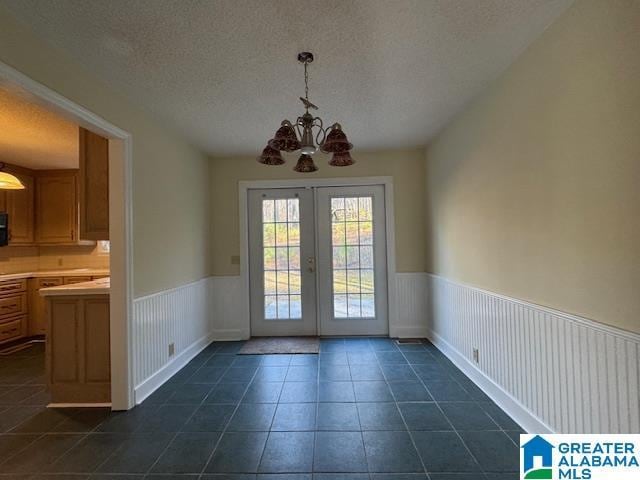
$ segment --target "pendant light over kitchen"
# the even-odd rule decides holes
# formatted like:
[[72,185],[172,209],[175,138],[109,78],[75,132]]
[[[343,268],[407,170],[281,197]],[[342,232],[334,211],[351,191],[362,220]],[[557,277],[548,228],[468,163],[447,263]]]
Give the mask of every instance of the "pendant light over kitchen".
[[6,165],[4,163],[0,163],[0,190],[18,190],[25,189],[25,187],[19,179],[15,176],[7,172],[3,171]]

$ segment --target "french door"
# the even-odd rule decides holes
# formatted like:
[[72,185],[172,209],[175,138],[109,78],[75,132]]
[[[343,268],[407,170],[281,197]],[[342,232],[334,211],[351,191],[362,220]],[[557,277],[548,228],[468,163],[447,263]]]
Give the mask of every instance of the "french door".
[[256,336],[331,335],[383,335],[388,333],[387,302],[386,245],[384,186],[298,188],[250,190],[248,199],[249,219],[251,335]]

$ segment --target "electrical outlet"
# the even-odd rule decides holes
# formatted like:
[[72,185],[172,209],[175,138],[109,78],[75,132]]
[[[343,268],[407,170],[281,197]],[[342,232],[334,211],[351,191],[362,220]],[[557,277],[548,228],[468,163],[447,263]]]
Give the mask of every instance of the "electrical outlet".
[[473,351],[473,359],[475,363],[479,363],[479,350],[476,348],[474,348]]
[[169,357],[173,356],[175,353],[175,345],[174,343],[170,343],[168,347],[169,353]]

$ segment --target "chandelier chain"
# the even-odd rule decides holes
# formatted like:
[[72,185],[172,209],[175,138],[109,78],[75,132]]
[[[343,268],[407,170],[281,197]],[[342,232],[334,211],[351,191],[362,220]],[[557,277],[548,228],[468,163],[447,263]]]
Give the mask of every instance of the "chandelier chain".
[[[308,73],[307,69],[308,65],[308,62],[304,62],[304,69],[305,89],[305,98],[308,102]],[[308,112],[308,108],[307,106],[307,110]]]

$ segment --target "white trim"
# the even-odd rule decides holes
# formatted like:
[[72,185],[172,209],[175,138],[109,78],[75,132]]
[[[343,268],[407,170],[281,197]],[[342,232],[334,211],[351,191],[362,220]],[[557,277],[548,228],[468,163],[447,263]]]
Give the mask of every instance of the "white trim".
[[107,408],[112,407],[112,403],[51,403],[46,406],[46,408]]
[[476,287],[465,283],[454,281],[439,275],[428,273],[429,276],[453,285],[461,286],[479,293],[510,302],[555,316],[576,324],[584,326],[592,330],[594,330],[623,339],[635,342],[640,342],[640,334],[602,323],[591,319],[541,305]]
[[395,338],[405,339],[420,338],[428,338],[429,331],[426,325],[424,326],[416,327],[396,326],[393,330],[393,334],[390,333],[390,337]]
[[440,336],[431,330],[428,336],[433,344],[442,352],[466,375],[485,393],[504,411],[527,432],[543,434],[548,433],[554,433],[550,427],[545,424],[506,391],[502,388],[475,366]]
[[111,396],[114,411],[131,408],[134,404],[131,325],[133,298],[133,283],[132,258],[133,252],[132,219],[132,138],[130,134],[97,115],[0,61],[0,83],[9,84],[32,94],[34,101],[92,131],[110,139],[110,176],[109,180],[110,198],[110,225],[111,251],[110,255],[111,285],[110,315],[112,391]]
[[212,333],[212,339],[215,341],[236,341],[248,339],[246,333],[243,329],[214,329]]
[[135,302],[141,302],[164,296],[169,295],[196,285],[202,282],[208,282],[211,276],[207,276],[202,278],[198,280],[193,281],[174,287],[168,289],[155,292],[142,296],[136,297]]
[[159,370],[135,387],[135,401],[136,405],[140,404],[150,395],[166,382],[174,375],[185,366],[197,355],[207,347],[213,340],[213,333],[207,336],[199,339],[185,349],[170,362],[166,364]]
[[240,272],[242,293],[245,300],[240,307],[240,313],[243,330],[250,332],[250,322],[249,297],[250,293],[249,276],[249,239],[248,216],[248,190],[253,189],[286,188],[300,188],[344,186],[383,185],[385,192],[386,229],[387,263],[387,278],[389,330],[390,336],[394,329],[393,320],[397,319],[396,272],[395,225],[393,177],[389,176],[374,176],[370,177],[352,177],[305,179],[261,180],[238,181],[239,207],[240,251],[241,259]]

